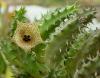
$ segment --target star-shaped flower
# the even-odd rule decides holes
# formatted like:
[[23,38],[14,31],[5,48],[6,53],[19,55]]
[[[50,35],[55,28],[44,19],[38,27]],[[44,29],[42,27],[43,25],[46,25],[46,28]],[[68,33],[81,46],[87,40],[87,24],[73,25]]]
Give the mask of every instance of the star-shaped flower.
[[13,40],[18,46],[27,51],[34,47],[43,41],[42,40],[42,39],[39,32],[38,26],[34,23],[35,24],[27,23],[18,22],[17,27],[14,34],[13,39]]

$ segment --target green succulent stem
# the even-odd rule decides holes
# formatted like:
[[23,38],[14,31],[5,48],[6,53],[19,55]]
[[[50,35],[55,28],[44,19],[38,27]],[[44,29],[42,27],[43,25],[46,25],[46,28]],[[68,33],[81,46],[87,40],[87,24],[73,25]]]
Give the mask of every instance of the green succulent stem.
[[[95,58],[90,57],[90,59],[88,63],[83,63],[82,67],[81,67],[81,69],[80,69],[75,73],[75,78],[87,78],[88,77],[88,78],[95,77],[99,75],[95,75],[97,73],[98,74],[100,72],[99,69],[100,69],[100,55],[98,53],[97,56]],[[99,52],[98,52],[99,53]]]
[[88,11],[86,11],[81,15],[83,16],[77,16],[73,18],[68,21],[67,25],[65,25],[65,27],[59,32],[50,39],[52,40],[48,41],[48,44],[45,51],[46,51],[46,54],[47,62],[51,68],[56,66],[58,63],[56,62],[60,62],[61,58],[62,60],[62,55],[64,55],[65,51],[64,51],[63,53],[63,47],[64,49],[65,50],[64,46],[65,47],[66,46],[68,50],[68,46],[69,47],[72,45],[70,43],[74,41],[78,34],[81,33],[82,30],[86,27],[88,23],[92,22],[92,20],[94,17],[95,12],[93,11],[91,11],[91,12],[87,10]]
[[[67,77],[69,77],[73,78],[73,76],[75,73],[76,69],[77,69],[79,64],[80,64],[82,60],[86,58],[93,53],[93,54],[97,52],[97,51],[100,47],[99,48],[100,44],[99,42],[100,38],[100,30],[97,30],[95,33],[91,34],[89,38],[86,40],[82,42],[82,44],[78,50],[73,50],[77,53],[74,53],[71,57],[70,55],[65,63],[66,69],[66,70],[68,73],[67,72]],[[91,41],[90,42],[90,43],[87,42]]]
[[52,32],[54,32],[56,27],[58,27],[62,21],[65,21],[63,20],[67,18],[68,20],[72,14],[73,15],[76,11],[77,13],[78,8],[74,5],[71,6],[68,6],[64,8],[58,9],[57,9],[53,12],[50,14],[44,15],[43,20],[40,24],[39,28],[40,30],[41,35],[44,40],[46,40]]

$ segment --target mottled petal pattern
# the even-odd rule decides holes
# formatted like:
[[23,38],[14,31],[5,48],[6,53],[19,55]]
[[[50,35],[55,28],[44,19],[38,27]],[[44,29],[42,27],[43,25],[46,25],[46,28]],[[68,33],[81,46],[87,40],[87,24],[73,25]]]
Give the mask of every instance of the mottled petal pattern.
[[16,31],[15,32],[13,38],[14,42],[20,47],[25,50],[29,50],[37,45],[42,42],[42,39],[40,35],[38,27],[35,23],[31,24],[32,23],[26,23],[18,22]]

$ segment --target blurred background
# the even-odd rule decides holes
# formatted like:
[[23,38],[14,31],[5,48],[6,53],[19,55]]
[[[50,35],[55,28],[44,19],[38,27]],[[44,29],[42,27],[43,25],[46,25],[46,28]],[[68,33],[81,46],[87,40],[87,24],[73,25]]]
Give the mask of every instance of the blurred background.
[[[25,6],[26,10],[27,10],[26,17],[28,17],[31,22],[33,22],[35,18],[39,19],[41,18],[41,14],[45,14],[46,13],[50,10],[55,9],[53,8],[63,7],[67,5],[75,3],[77,0],[0,0],[0,30],[2,27],[6,28],[10,26],[9,25],[13,15],[14,15],[14,11],[15,9],[19,9],[21,6]],[[100,0],[78,0],[79,2],[79,6],[80,4],[81,8],[86,7],[95,7],[97,9],[97,13],[96,17],[97,17],[94,21],[94,23],[93,21],[94,25],[100,27],[100,22],[99,24],[100,20]],[[0,31],[4,31],[5,30],[1,30]]]

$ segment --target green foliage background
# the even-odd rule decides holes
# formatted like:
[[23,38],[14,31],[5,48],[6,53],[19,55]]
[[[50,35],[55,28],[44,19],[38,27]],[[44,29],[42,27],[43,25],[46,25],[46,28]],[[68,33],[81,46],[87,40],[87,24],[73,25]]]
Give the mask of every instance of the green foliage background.
[[0,76],[5,76],[2,78],[95,78],[98,76],[100,67],[100,52],[100,29],[94,30],[95,31],[88,29],[90,30],[86,31],[87,25],[90,23],[92,23],[92,19],[95,18],[96,11],[92,8],[88,9],[83,9],[85,10],[80,9],[75,5],[77,4],[73,4],[73,5],[60,8],[56,9],[55,10],[50,12],[43,16],[41,20],[36,21],[39,29],[41,31],[39,31],[44,42],[32,48],[31,51],[27,52],[26,52],[17,45],[12,40],[12,38],[17,27],[17,21],[26,22],[30,23],[26,17],[24,16],[26,11],[25,12],[25,8],[21,8],[19,11],[15,11],[15,15],[13,18],[10,28],[10,33],[3,37],[3,35],[0,39]]

